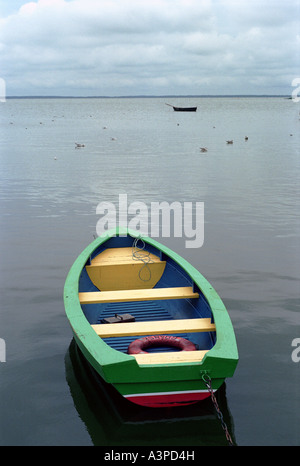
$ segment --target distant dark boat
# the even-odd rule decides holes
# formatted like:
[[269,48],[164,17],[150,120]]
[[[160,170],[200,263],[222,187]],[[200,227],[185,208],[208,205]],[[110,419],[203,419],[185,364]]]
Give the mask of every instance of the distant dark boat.
[[197,107],[177,107],[173,106],[174,111],[189,112],[195,112],[197,109]]
[[173,107],[174,111],[189,112],[195,112],[197,111],[197,107],[177,107],[169,104],[165,104],[172,107]]

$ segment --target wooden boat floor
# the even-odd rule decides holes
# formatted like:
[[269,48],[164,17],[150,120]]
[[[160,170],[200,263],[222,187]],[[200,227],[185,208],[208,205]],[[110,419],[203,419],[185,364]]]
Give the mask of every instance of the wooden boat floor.
[[[141,322],[146,323],[148,322],[150,327],[151,322],[160,320],[167,321],[174,321],[173,317],[164,305],[164,301],[139,301],[135,302],[121,302],[109,303],[104,306],[101,304],[101,310],[93,320],[89,319],[92,324],[101,324],[102,319],[119,314],[129,313],[135,317],[135,323]],[[130,343],[138,337],[134,335],[126,335],[128,336],[112,337],[102,337],[103,340],[110,346],[120,352],[127,353],[127,349]],[[200,335],[204,342],[199,349],[204,350],[210,349],[213,345],[208,333],[205,332]],[[171,334],[189,339],[191,338],[191,334],[184,331],[178,331]],[[174,353],[170,348],[149,348],[149,355],[152,351],[165,353],[171,351]],[[154,334],[149,331],[147,335],[143,333],[143,336],[149,336]],[[111,327],[120,324],[102,324],[105,325],[111,325]]]

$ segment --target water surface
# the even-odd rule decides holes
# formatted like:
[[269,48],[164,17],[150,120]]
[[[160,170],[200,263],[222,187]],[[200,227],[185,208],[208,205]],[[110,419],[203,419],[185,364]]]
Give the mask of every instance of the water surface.
[[[300,445],[300,439],[300,364],[292,361],[292,340],[299,337],[299,244],[299,188],[300,184],[299,131],[299,105],[284,98],[220,98],[172,99],[173,105],[198,105],[197,113],[176,113],[161,98],[129,99],[9,99],[0,109],[1,223],[0,228],[1,280],[0,337],[6,341],[6,362],[0,364],[1,378],[0,388],[1,398],[0,445],[134,445],[149,445],[149,437],[155,445],[180,445],[227,444],[210,405],[191,419],[189,411],[180,414],[180,421],[163,417],[158,421],[140,416],[132,425],[131,437],[126,437],[128,419],[116,414],[121,434],[116,438],[114,429],[105,430],[93,389],[80,383],[81,364],[70,350],[72,334],[64,313],[62,294],[66,274],[77,256],[96,234],[96,206],[104,200],[118,204],[118,194],[127,193],[128,202],[141,201],[150,207],[153,201],[204,202],[205,216],[204,245],[198,249],[186,249],[185,238],[159,238],[162,242],[191,262],[214,286],[224,301],[236,331],[240,360],[234,377],[228,380],[221,402],[237,445]],[[155,432],[166,432],[171,423],[170,437],[156,435]],[[85,144],[85,148],[75,149],[75,142]],[[200,152],[200,147],[207,147],[207,153]],[[191,435],[196,430],[200,435]]]

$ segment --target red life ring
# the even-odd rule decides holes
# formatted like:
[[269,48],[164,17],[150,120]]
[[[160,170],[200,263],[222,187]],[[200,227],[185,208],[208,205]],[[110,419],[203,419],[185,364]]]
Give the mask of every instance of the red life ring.
[[134,341],[129,345],[128,350],[128,354],[140,354],[142,353],[147,354],[147,351],[143,350],[151,347],[156,347],[169,346],[174,347],[182,351],[194,351],[197,349],[196,345],[188,340],[181,337],[177,337],[165,335],[159,335],[155,336],[151,336],[142,338]]

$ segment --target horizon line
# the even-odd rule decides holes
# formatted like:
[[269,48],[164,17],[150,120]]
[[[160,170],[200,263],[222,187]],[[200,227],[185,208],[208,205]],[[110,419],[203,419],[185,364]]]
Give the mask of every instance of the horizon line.
[[185,95],[181,94],[163,95],[149,95],[140,94],[136,95],[119,95],[111,96],[97,95],[87,96],[73,95],[69,96],[65,95],[16,95],[6,96],[6,99],[31,99],[45,98],[49,99],[53,98],[70,99],[72,98],[77,99],[91,99],[95,98],[99,99],[130,98],[212,98],[235,97],[286,97],[292,99],[291,95],[285,94],[197,94]]

